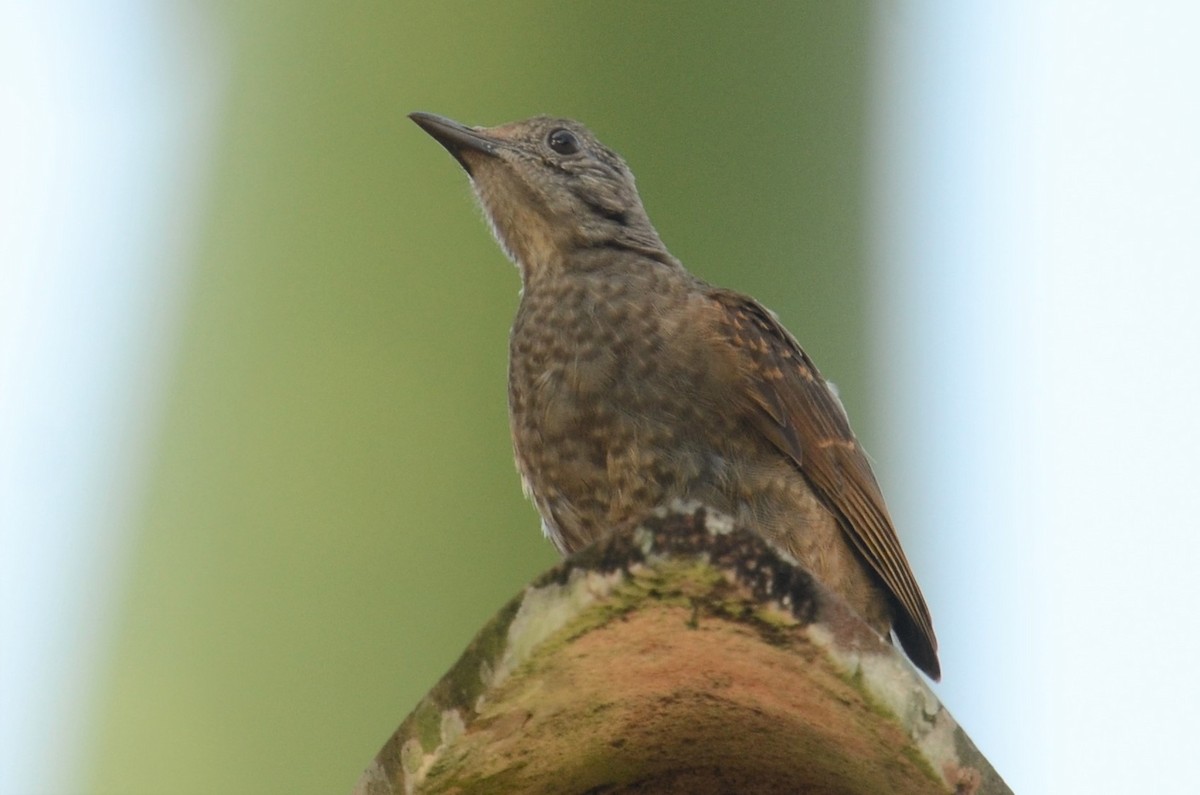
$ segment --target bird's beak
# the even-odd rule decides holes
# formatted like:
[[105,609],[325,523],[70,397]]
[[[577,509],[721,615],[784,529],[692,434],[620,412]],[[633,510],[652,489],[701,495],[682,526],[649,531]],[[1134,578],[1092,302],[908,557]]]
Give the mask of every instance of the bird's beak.
[[489,137],[479,130],[461,124],[448,118],[425,112],[411,112],[408,117],[436,140],[454,156],[470,176],[471,167],[465,155],[466,152],[477,152],[491,156],[496,156],[498,149],[498,140]]

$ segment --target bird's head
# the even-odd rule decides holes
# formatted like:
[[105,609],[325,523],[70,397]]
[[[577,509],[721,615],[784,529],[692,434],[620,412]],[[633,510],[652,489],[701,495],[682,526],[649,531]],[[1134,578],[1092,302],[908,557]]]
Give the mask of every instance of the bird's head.
[[632,174],[623,160],[578,122],[541,116],[492,128],[470,127],[434,114],[415,112],[409,116],[452,154],[466,170],[500,244],[521,269],[524,280],[560,268],[570,267],[575,252],[607,248],[624,249],[659,259],[670,258],[644,210]]

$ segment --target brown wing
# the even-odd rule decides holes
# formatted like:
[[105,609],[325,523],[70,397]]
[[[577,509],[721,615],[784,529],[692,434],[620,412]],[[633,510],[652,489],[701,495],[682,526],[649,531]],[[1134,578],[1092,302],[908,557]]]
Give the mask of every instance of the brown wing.
[[708,295],[720,309],[719,323],[726,341],[744,362],[742,369],[749,381],[747,410],[756,428],[796,464],[820,497],[838,516],[852,544],[889,589],[899,609],[893,626],[903,647],[915,664],[936,680],[941,674],[929,611],[904,554],[867,458],[852,432],[845,411],[807,355],[770,312],[751,299],[729,291],[714,289]]

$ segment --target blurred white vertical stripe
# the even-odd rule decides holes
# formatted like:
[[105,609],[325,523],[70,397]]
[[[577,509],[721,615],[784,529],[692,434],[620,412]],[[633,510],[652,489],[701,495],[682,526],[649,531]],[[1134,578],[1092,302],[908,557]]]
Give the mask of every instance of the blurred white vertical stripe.
[[1194,792],[1195,783],[1170,772],[1195,752],[1200,691],[1192,666],[1200,654],[1197,613],[1200,602],[1200,230],[1200,5],[1185,2],[1127,3],[1031,5],[1030,19],[1047,34],[1038,45],[1043,78],[1032,82],[1035,191],[1030,209],[1037,252],[1035,322],[1041,341],[1034,378],[1054,384],[1038,407],[1036,432],[1044,441],[1039,514],[1053,579],[1041,641],[1054,747],[1049,785],[1059,791]]
[[877,401],[887,429],[887,449],[880,454],[885,483],[900,531],[930,603],[940,641],[944,678],[938,693],[1003,776],[1019,791],[1030,756],[1026,723],[1035,720],[1038,701],[1028,663],[1029,623],[1037,613],[1031,586],[1033,531],[1026,514],[1028,494],[1022,467],[1026,384],[1021,374],[1029,333],[1021,307],[1028,260],[1021,212],[1020,65],[1012,58],[1019,45],[1021,19],[1016,5],[945,2],[880,4],[876,20],[875,118],[877,290],[872,314],[877,322],[877,349],[884,388]]
[[143,479],[178,313],[189,242],[197,229],[200,184],[214,128],[219,68],[212,31],[191,7],[140,0],[96,4],[69,0],[0,4],[0,330],[0,793],[81,792],[80,765],[117,599],[135,498]]
[[929,1],[878,6],[876,34],[878,347],[886,391],[879,398],[889,432],[883,477],[931,605],[944,652],[941,697],[1018,792],[1114,792],[1189,791],[1191,781],[1174,786],[1165,770],[1191,752],[1199,693],[1189,669],[1200,648],[1194,625],[1200,598],[1199,478],[1200,368],[1200,61],[1200,5],[1056,2],[976,5]]

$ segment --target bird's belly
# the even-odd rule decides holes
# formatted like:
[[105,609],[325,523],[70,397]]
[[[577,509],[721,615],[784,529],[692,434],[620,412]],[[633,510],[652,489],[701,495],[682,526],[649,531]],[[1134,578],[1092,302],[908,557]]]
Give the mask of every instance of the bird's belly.
[[[547,531],[565,553],[577,550],[608,530],[636,523],[656,508],[677,499],[694,499],[737,518],[749,526],[776,525],[796,496],[793,481],[803,479],[776,452],[765,450],[759,436],[737,426],[727,405],[720,412],[706,396],[706,385],[694,376],[674,370],[632,373],[614,360],[609,369],[594,360],[525,374],[525,382],[512,384],[510,405],[514,450],[526,487],[542,515]],[[775,466],[768,471],[760,464],[766,458]],[[804,517],[790,511],[793,522]]]
[[510,401],[513,442],[519,470],[552,538],[564,552],[575,551],[608,530],[634,523],[658,506],[682,494],[681,481],[701,466],[699,453],[685,449],[665,413],[649,405],[641,393],[649,385],[631,383],[617,370],[617,363],[592,360],[537,374],[526,385],[514,384],[511,392],[522,397]]

